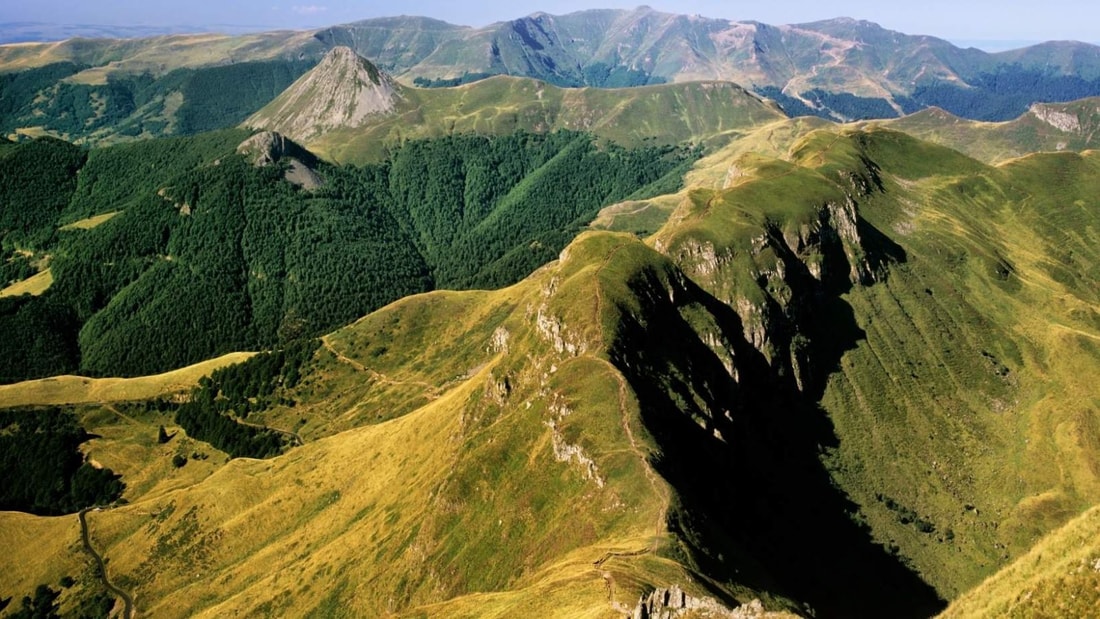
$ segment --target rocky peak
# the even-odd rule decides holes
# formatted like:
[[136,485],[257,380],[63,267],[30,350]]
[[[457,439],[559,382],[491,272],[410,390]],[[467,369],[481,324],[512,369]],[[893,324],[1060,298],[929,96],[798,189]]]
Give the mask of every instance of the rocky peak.
[[272,165],[281,162],[287,163],[285,178],[292,183],[307,189],[315,189],[324,183],[314,170],[318,159],[307,150],[281,134],[273,131],[262,131],[248,138],[237,147],[236,152],[249,158],[257,168]]
[[273,130],[300,141],[307,141],[335,128],[352,128],[362,126],[372,117],[392,112],[401,96],[400,89],[389,76],[348,47],[338,46],[331,49],[318,65],[301,77],[268,105],[245,121],[245,126]]

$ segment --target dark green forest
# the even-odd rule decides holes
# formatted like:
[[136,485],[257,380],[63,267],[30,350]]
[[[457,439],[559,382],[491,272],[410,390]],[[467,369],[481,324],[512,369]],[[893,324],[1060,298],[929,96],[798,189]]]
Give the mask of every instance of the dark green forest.
[[[985,72],[968,78],[969,86],[947,81],[936,81],[916,87],[911,96],[894,96],[903,113],[908,114],[933,106],[941,108],[959,117],[985,121],[1006,121],[1015,119],[1026,112],[1034,102],[1066,102],[1100,95],[1100,81],[1024,68],[1017,64],[1003,66],[994,72]],[[845,93],[832,93],[817,89],[801,93],[801,97],[814,105],[809,105],[773,86],[756,88],[756,93],[775,100],[789,116],[816,116],[831,120],[858,120],[895,117],[899,114],[885,99],[861,97]]]
[[176,413],[176,420],[191,437],[205,441],[235,457],[265,458],[280,454],[287,444],[289,437],[265,428],[241,423],[250,413],[262,411],[273,404],[279,390],[292,388],[298,383],[306,365],[321,342],[314,340],[298,340],[282,349],[261,353],[242,363],[217,370],[208,377],[204,377],[186,402],[180,405]]
[[72,412],[57,408],[39,409],[14,409],[0,410],[0,510],[19,510],[41,515],[56,515],[76,512],[82,508],[110,503],[120,497],[124,487],[119,477],[109,469],[98,469],[85,462],[78,445],[91,438],[80,425]]
[[935,105],[959,117],[989,121],[1005,121],[1014,119],[1025,113],[1034,102],[1066,102],[1100,95],[1100,79],[1086,80],[1076,75],[1057,75],[1052,72],[1025,68],[1017,64],[999,67],[997,71],[982,73],[968,80],[972,87],[968,88],[949,82],[936,82],[916,88],[907,103],[902,103],[908,112]]
[[[41,296],[6,299],[0,304],[0,330],[14,335],[0,340],[0,381],[9,382],[73,371],[91,375],[144,375],[179,367],[231,351],[268,349],[325,333],[401,297],[435,288],[493,287],[514,283],[553,257],[609,202],[675,189],[697,151],[657,146],[630,150],[605,144],[584,133],[518,134],[502,137],[460,136],[409,142],[393,150],[387,161],[359,168],[316,164],[325,184],[310,192],[285,181],[282,166],[256,167],[234,151],[248,133],[233,129],[184,138],[149,140],[85,151],[56,140],[41,140],[7,148],[0,163],[36,155],[37,167],[14,166],[8,199],[0,204],[0,221],[9,221],[12,251],[33,240],[35,250],[49,255],[54,284]],[[59,225],[107,211],[119,213],[94,229],[57,232]],[[41,174],[64,182],[30,182]],[[73,183],[74,162],[82,163]]]
[[[68,62],[61,62],[19,72],[0,75],[0,132],[12,134],[17,128],[39,126],[73,140],[98,137],[188,135],[235,126],[266,104],[317,63],[317,59],[279,60],[245,62],[222,66],[177,69],[158,77],[146,73],[135,75],[110,75],[104,84],[84,84],[61,81],[89,67]],[[173,114],[166,99],[171,95],[181,96],[182,101]]]

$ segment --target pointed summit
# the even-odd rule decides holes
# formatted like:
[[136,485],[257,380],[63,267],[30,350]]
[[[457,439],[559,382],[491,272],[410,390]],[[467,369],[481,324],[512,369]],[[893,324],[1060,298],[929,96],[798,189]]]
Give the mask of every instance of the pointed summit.
[[296,81],[275,99],[244,122],[247,127],[276,131],[298,141],[307,141],[337,127],[359,127],[370,117],[392,111],[401,95],[398,87],[390,77],[348,47],[338,46],[329,51],[319,64]]

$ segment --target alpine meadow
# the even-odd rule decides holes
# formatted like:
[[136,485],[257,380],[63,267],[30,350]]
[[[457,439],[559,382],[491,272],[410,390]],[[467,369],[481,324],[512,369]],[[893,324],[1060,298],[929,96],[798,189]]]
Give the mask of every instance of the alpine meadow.
[[[1100,315],[1100,46],[1061,40],[994,54],[849,18],[785,25],[673,14],[642,7],[534,15],[472,28],[421,16],[380,17],[317,29],[218,34],[211,29],[1,24],[0,67],[0,549],[0,617],[778,618],[1100,617]],[[38,32],[136,33],[140,38],[34,39]]]

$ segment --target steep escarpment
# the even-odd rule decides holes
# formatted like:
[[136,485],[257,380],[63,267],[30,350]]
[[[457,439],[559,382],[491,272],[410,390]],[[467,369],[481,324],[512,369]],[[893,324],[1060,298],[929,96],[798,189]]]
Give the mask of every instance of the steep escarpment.
[[[663,452],[656,466],[678,492],[670,525],[700,569],[801,599],[825,615],[924,613],[976,583],[1048,531],[1097,500],[1095,403],[1074,412],[1074,397],[1094,402],[1073,376],[1100,362],[1091,343],[1097,332],[1093,284],[1080,279],[1098,260],[1090,227],[1077,239],[1053,222],[1097,217],[1087,199],[1095,157],[1068,155],[1033,157],[998,170],[899,134],[818,132],[794,147],[787,162],[749,156],[737,162],[738,180],[727,189],[693,191],[654,241],[682,270],[683,278],[646,276],[631,281],[651,292],[648,310],[625,317],[612,357],[640,394],[644,416]],[[1050,294],[1064,299],[1061,311],[1037,315],[1031,307],[1049,307]],[[1064,183],[1051,195],[1041,174],[1053,175]],[[1013,462],[1013,483],[1004,487],[1004,462]],[[875,582],[861,597],[845,588]],[[912,601],[905,609],[892,606],[898,597]],[[701,480],[697,470],[719,471]]]
[[[928,616],[941,606],[937,593],[848,516],[859,509],[832,482],[819,454],[839,441],[819,400],[827,377],[860,336],[852,312],[840,296],[854,286],[872,286],[899,257],[890,245],[876,242],[877,231],[857,214],[856,200],[874,189],[875,168],[868,166],[833,182],[816,172],[788,163],[778,168],[798,191],[775,196],[764,179],[750,194],[701,192],[682,207],[656,243],[673,259],[664,270],[647,269],[620,277],[641,301],[636,307],[622,306],[610,357],[638,394],[642,415],[661,452],[654,465],[676,491],[668,525],[678,539],[674,554],[732,591],[744,586],[797,600],[820,616]],[[690,228],[692,219],[714,227]]]

